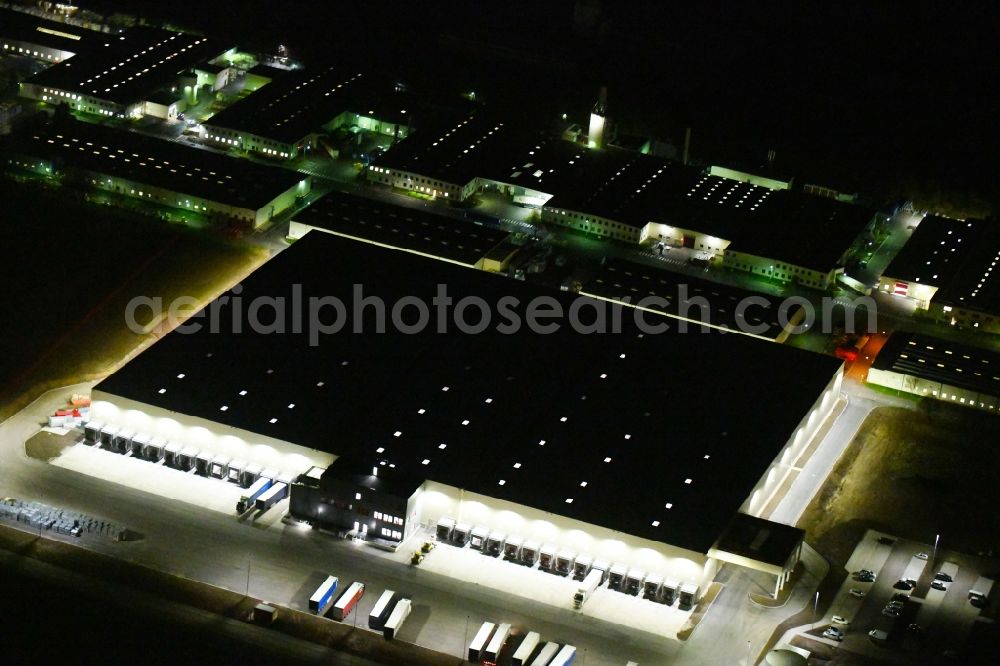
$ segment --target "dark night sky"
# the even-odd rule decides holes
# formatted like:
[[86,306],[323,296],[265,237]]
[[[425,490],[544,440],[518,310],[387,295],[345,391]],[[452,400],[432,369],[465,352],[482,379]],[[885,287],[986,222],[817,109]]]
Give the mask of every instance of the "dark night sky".
[[583,119],[601,84],[610,88],[609,111],[624,129],[678,140],[685,125],[693,126],[693,151],[701,159],[761,164],[768,148],[777,149],[779,170],[855,188],[885,192],[914,179],[978,193],[996,202],[998,194],[993,175],[999,145],[996,119],[1000,114],[994,89],[998,60],[996,44],[1000,14],[994,3],[844,2],[832,3],[604,2],[594,31],[574,31],[574,1],[422,2],[408,6],[393,2],[218,0],[211,2],[104,2],[81,3],[155,15],[264,48],[283,41],[305,59],[322,55],[373,64],[416,85],[452,90],[474,87],[491,106],[509,106],[524,118],[531,109],[548,119],[563,111]]

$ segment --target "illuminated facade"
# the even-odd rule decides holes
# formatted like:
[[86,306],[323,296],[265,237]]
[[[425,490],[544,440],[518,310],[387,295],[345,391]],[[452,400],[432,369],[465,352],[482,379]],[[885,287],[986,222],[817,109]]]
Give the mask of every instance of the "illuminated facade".
[[956,220],[935,216],[927,216],[919,223],[912,235],[881,276],[878,287],[880,292],[896,297],[912,299],[919,310],[926,311],[927,315],[950,325],[1000,334],[1000,227],[981,220]]
[[0,143],[0,152],[7,167],[28,170],[46,178],[59,178],[72,184],[88,186],[158,205],[232,219],[253,228],[260,227],[307,195],[311,188],[311,179],[289,171],[278,170],[191,148],[176,143],[87,123],[75,121],[58,125],[50,125],[12,135]]

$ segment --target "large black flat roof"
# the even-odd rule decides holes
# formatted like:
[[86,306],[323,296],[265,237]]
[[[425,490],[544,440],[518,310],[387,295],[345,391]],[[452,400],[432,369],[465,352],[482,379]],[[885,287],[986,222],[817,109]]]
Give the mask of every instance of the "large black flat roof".
[[405,139],[397,143],[372,163],[376,166],[415,173],[462,186],[477,177],[502,179],[497,176],[508,174],[519,153],[526,153],[535,145],[541,146],[545,140],[540,132],[525,129],[517,123],[479,110],[465,114],[447,113],[420,127]]
[[95,47],[62,62],[42,72],[29,80],[33,84],[86,95],[124,105],[142,101],[153,92],[176,81],[179,74],[203,61],[217,57],[229,48],[226,44],[213,38],[148,27],[134,27],[120,34],[105,34],[103,41],[98,39]]
[[981,220],[957,220],[930,215],[920,222],[902,249],[894,258],[884,272],[887,277],[939,287],[932,300],[936,304],[957,306],[993,313],[1000,313],[1000,224]]
[[[196,333],[173,332],[96,386],[96,390],[344,456],[340,473],[366,474],[383,460],[410,479],[429,479],[703,553],[712,545],[841,365],[836,359],[742,336],[706,333],[641,335],[625,315],[621,333],[581,334],[565,324],[551,334],[497,329],[510,320],[499,301],[505,297],[519,300],[510,310],[523,319],[529,300],[544,295],[568,311],[577,301],[585,320],[599,302],[448,263],[312,231],[249,276],[241,285],[242,304],[258,296],[293,298],[295,284],[304,298],[333,295],[345,301],[349,318],[356,283],[366,296],[378,295],[389,305],[414,295],[430,305],[443,283],[455,304],[465,297],[481,297],[494,308],[493,324],[480,334],[436,333],[437,309],[431,312],[431,330],[408,336],[390,325],[384,334],[372,333],[376,312],[366,309],[366,334],[354,334],[352,320],[341,333],[322,336],[310,347],[308,334],[232,332],[232,301],[222,304],[216,333],[206,324]],[[478,321],[473,307],[467,321]]]
[[419,130],[375,161],[376,166],[418,173],[459,185],[480,177],[552,195],[545,208],[594,215],[639,229],[654,222],[711,235],[731,241],[730,249],[824,272],[837,267],[842,256],[875,215],[870,209],[796,191],[774,190],[764,186],[710,175],[702,168],[685,166],[659,158],[613,147],[597,150],[537,132],[529,132],[515,124],[478,113],[433,129]]
[[[641,305],[675,317],[685,317],[738,331],[753,331],[755,335],[772,339],[776,338],[784,331],[778,317],[781,299],[755,292],[637,263],[615,259],[607,262],[600,271],[583,283],[583,292],[613,299],[629,298],[631,304],[640,304],[647,296],[667,300],[666,306],[658,301]],[[741,302],[746,304],[751,296],[756,300],[739,312]]]
[[345,111],[365,112],[365,106],[376,97],[375,82],[355,69],[337,65],[326,65],[289,72],[211,117],[203,124],[247,133],[288,144],[298,142]]
[[993,396],[1000,396],[1000,354],[995,352],[921,334],[906,332],[894,332],[882,347],[872,364],[873,368],[922,378]]
[[0,37],[76,53],[89,47],[94,40],[108,36],[99,32],[77,26],[53,21],[29,14],[5,8],[0,8]]
[[469,265],[474,265],[507,237],[509,233],[477,224],[469,220],[461,220],[428,212],[414,207],[406,207],[336,191],[332,191],[295,216],[295,221],[336,233],[456,261]]
[[798,547],[805,537],[805,530],[738,512],[714,546],[718,550],[775,566],[782,567],[787,564]]
[[27,127],[0,141],[0,149],[55,162],[60,167],[75,168],[127,179],[237,207],[256,210],[307,177],[292,171],[265,166],[210,151],[188,147],[178,143],[90,123],[69,120],[62,122]]

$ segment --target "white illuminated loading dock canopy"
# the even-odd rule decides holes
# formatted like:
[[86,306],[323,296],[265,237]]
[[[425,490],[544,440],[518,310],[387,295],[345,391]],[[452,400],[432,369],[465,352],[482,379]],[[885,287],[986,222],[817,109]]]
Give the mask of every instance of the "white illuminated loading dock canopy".
[[[444,518],[579,553],[702,587],[714,577],[718,560],[707,553],[738,511],[758,515],[780,482],[783,467],[802,451],[834,405],[842,374],[841,361],[741,335],[715,332],[639,333],[631,309],[623,311],[621,333],[576,332],[569,319],[538,319],[559,329],[544,335],[527,328],[529,309],[574,311],[583,323],[596,324],[596,308],[620,307],[427,258],[311,231],[247,278],[238,293],[226,293],[189,323],[202,324],[199,332],[172,332],[93,389],[93,417],[109,423],[117,420],[168,422],[172,441],[206,437],[239,449],[240,457],[252,462],[257,454],[336,458],[322,475],[302,474],[292,486],[291,515],[327,528],[352,530],[394,544]],[[341,331],[310,334],[308,321],[297,327],[295,312],[307,313],[325,297],[320,319],[331,328],[340,316]],[[417,298],[429,307],[428,326],[420,333],[394,327],[392,310],[405,299],[401,323],[412,327],[421,316]],[[482,310],[466,298],[479,297],[491,310],[489,326],[480,326]],[[455,314],[462,309],[465,323],[484,330],[476,334],[456,329]],[[254,301],[261,329],[253,330],[246,314]],[[379,307],[374,296],[385,304],[385,333],[378,333]],[[359,318],[355,309],[358,288],[369,301]],[[440,290],[444,284],[452,307],[441,308]],[[339,316],[330,298],[346,304]],[[515,317],[525,325],[512,331]]]

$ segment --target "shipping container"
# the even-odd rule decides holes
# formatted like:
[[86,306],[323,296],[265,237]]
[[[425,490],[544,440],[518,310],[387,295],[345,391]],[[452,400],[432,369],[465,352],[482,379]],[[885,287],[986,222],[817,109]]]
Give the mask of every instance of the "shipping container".
[[333,619],[341,621],[348,616],[363,596],[365,588],[364,583],[354,581],[341,596],[334,605],[332,612]]
[[336,576],[329,575],[320,585],[309,599],[309,610],[317,614],[323,614],[333,597],[337,589],[339,580]]
[[410,600],[405,598],[398,601],[385,624],[383,632],[385,639],[390,640],[394,639],[398,634],[398,632],[409,615],[411,610],[412,605]]
[[391,614],[395,606],[396,596],[394,591],[387,590],[382,593],[369,615],[368,624],[369,628],[376,630],[382,630],[388,618]]
[[576,648],[571,645],[564,645],[556,655],[549,663],[549,666],[569,666],[574,661],[576,653]]
[[270,486],[272,482],[269,478],[262,477],[253,484],[247,490],[240,498],[237,503],[236,510],[238,514],[242,514],[255,505],[255,500],[266,491]]
[[260,511],[268,509],[274,504],[283,499],[287,494],[288,486],[280,482],[275,482],[268,489],[255,500],[255,508]]
[[559,643],[549,642],[543,646],[541,650],[535,658],[530,664],[530,666],[548,666],[549,663],[559,650]]
[[511,666],[526,666],[530,657],[537,647],[540,640],[540,635],[536,632],[529,632],[524,638],[513,655],[511,661]]
[[490,622],[484,622],[474,637],[469,646],[468,653],[468,660],[474,663],[481,663],[484,655],[485,649],[497,625]]
[[496,666],[500,654],[510,635],[511,625],[507,623],[501,623],[497,628],[483,654],[483,663],[489,666]]

